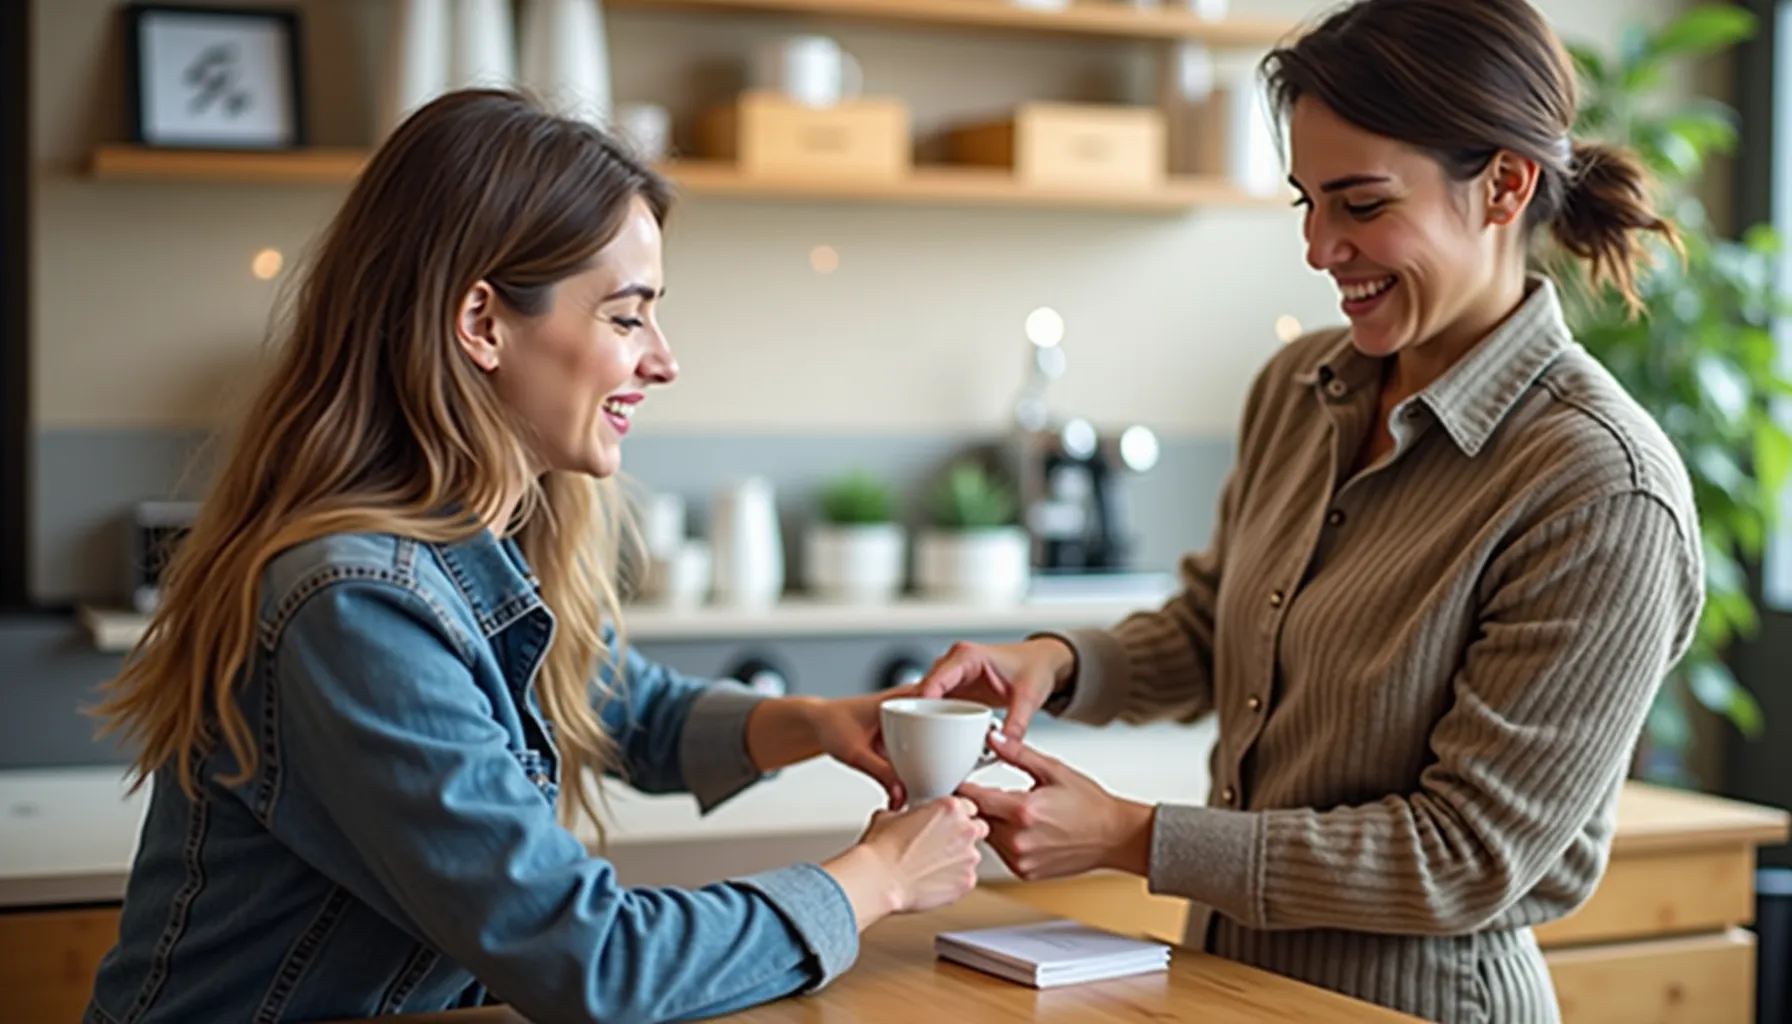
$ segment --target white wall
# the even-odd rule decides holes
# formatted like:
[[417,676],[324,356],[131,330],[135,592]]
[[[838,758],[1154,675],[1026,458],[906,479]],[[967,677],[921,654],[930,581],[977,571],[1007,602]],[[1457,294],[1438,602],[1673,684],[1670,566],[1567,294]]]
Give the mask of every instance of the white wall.
[[[1278,209],[1196,211],[1192,216],[693,199],[678,209],[668,239],[669,299],[663,315],[686,372],[681,383],[650,403],[643,425],[657,431],[961,432],[999,426],[1025,366],[1020,322],[1032,307],[1049,303],[1065,314],[1070,371],[1055,399],[1099,421],[1146,421],[1169,433],[1221,435],[1231,431],[1248,377],[1275,346],[1272,324],[1285,313],[1314,326],[1337,318],[1331,288],[1304,266],[1294,213]],[[96,140],[122,138],[120,50],[108,0],[34,0],[36,151],[34,419],[41,428],[159,428],[208,424],[258,350],[275,287],[249,277],[249,257],[266,245],[297,253],[341,197],[338,189],[129,184],[84,180],[77,169]],[[1030,95],[1078,98],[1114,93],[1150,54],[1137,44],[1066,42],[830,25],[866,66],[868,90],[908,97],[921,130]],[[618,98],[668,100],[687,121],[690,107],[725,90],[754,42],[809,23],[799,17],[754,19],[618,12],[610,20]],[[306,0],[317,142],[363,144],[376,83],[385,5],[378,0]],[[1542,5],[1568,36],[1606,42],[1631,18],[1658,20],[1681,6],[1678,0],[1548,0]],[[1238,14],[1303,16],[1325,7],[1297,0],[1233,0]],[[809,269],[808,252],[818,243],[838,249],[840,270],[825,278]]]

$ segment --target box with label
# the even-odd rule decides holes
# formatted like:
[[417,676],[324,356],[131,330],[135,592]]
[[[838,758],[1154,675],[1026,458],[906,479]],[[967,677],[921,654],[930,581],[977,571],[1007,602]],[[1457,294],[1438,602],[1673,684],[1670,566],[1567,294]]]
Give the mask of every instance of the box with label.
[[1161,112],[1154,108],[1105,105],[1029,103],[1018,106],[1011,119],[953,129],[947,139],[949,158],[956,163],[1012,168],[1016,179],[1027,184],[1084,187],[1155,187],[1166,179],[1165,123]]
[[913,165],[909,110],[901,101],[884,97],[858,97],[827,107],[805,107],[773,92],[751,91],[741,94],[734,104],[709,110],[698,119],[698,145],[705,157],[733,161],[744,175],[772,177],[846,177],[862,179],[893,179],[905,176]]

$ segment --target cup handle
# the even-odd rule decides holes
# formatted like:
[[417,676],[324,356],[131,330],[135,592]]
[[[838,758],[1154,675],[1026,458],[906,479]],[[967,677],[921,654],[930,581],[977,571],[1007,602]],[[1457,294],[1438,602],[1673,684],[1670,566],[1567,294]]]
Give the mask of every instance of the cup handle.
[[843,72],[843,97],[849,99],[856,98],[861,95],[863,88],[863,74],[862,67],[857,59],[852,54],[842,51],[841,56]]
[[[983,751],[976,762],[972,770],[979,770],[993,765],[1000,762],[1001,758],[990,748],[987,733]],[[990,731],[992,733],[1000,728],[1000,724],[992,724]]]

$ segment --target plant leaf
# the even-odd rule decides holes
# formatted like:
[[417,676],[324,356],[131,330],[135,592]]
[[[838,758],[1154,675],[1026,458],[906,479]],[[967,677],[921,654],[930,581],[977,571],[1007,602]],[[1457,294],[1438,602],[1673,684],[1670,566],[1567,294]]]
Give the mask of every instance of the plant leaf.
[[1567,47],[1577,72],[1585,82],[1596,87],[1605,85],[1609,79],[1609,73],[1604,56],[1590,47],[1580,44],[1569,44]]
[[1647,48],[1651,57],[1701,56],[1724,49],[1754,36],[1758,21],[1753,13],[1741,7],[1728,4],[1705,4],[1691,9],[1655,33]]
[[1647,718],[1647,730],[1652,741],[1669,751],[1676,752],[1684,751],[1691,743],[1691,731],[1684,709],[1673,693],[1664,691],[1660,698],[1652,705]]
[[1777,495],[1784,486],[1792,469],[1792,436],[1770,417],[1761,419],[1755,430],[1754,469],[1764,491]]
[[1720,660],[1710,659],[1689,666],[1688,690],[1707,709],[1726,718],[1748,737],[1752,739],[1759,736],[1762,726],[1761,710],[1752,695],[1738,682],[1730,668]]

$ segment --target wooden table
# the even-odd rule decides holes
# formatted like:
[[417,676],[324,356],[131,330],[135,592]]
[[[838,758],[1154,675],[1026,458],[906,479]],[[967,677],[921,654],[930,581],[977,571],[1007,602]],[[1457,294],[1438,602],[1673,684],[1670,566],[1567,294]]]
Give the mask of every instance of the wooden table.
[[[774,1002],[721,1019],[739,1024],[787,1024],[839,1021],[857,1024],[905,1024],[930,1019],[957,1024],[1034,1021],[1086,1024],[1262,1024],[1268,1022],[1347,1024],[1411,1024],[1416,1018],[1217,957],[1176,949],[1168,972],[1038,991],[935,958],[932,938],[941,931],[1018,924],[1046,918],[1045,912],[986,890],[977,890],[953,906],[933,912],[887,919],[864,934],[859,962],[821,993]],[[526,1019],[504,1008],[487,1008],[381,1019],[398,1024],[527,1024]]]
[[[1620,799],[1610,861],[1595,894],[1572,915],[1534,929],[1553,979],[1565,1024],[1754,1024],[1755,935],[1746,928],[1754,916],[1754,873],[1757,847],[1782,844],[1788,839],[1788,814],[1781,810],[1630,781]],[[1146,934],[1173,942],[1181,940],[1187,907],[1183,900],[1147,893],[1143,880],[1131,875],[1094,874],[1050,882],[1019,884],[996,890],[1045,911],[1121,932]]]

